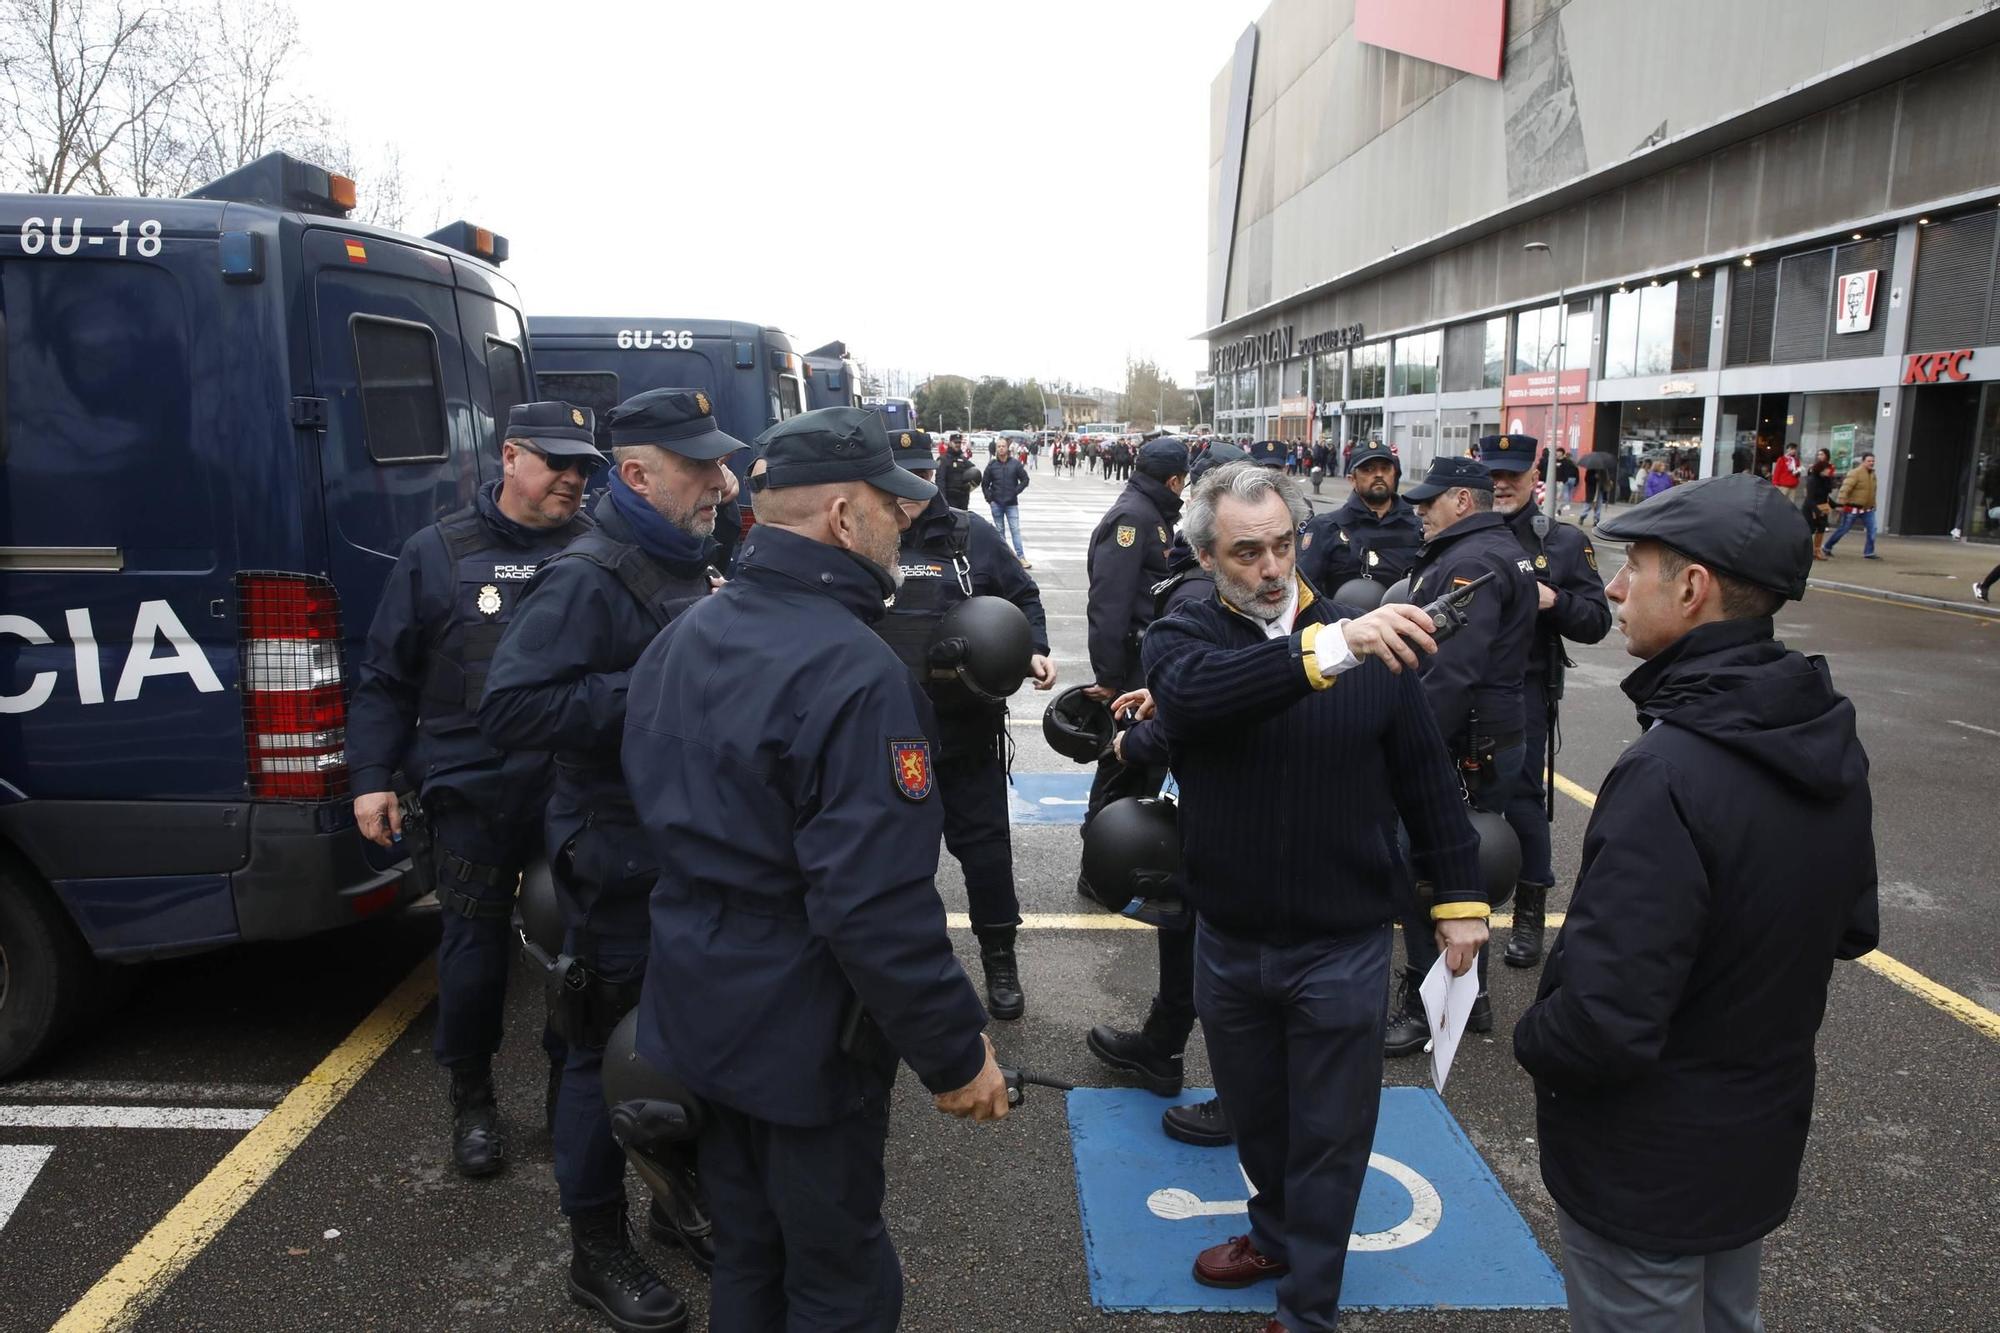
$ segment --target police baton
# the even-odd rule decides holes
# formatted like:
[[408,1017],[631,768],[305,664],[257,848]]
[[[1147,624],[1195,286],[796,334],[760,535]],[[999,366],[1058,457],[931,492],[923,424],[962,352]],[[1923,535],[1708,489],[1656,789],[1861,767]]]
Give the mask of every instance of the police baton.
[[1073,1091],[1076,1085],[1061,1080],[1036,1074],[1025,1069],[1000,1067],[1006,1091],[1006,1098],[1009,1108],[1019,1107],[1025,1099],[1025,1086],[1030,1085],[1062,1091]]

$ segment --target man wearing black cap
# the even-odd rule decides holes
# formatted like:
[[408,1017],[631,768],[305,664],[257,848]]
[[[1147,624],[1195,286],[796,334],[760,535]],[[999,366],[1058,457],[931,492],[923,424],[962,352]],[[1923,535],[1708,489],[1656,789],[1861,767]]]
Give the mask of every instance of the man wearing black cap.
[[[1522,687],[1537,607],[1533,568],[1502,516],[1493,511],[1493,479],[1488,469],[1478,461],[1447,456],[1434,461],[1423,481],[1405,492],[1418,511],[1426,540],[1411,571],[1410,599],[1420,605],[1493,573],[1497,578],[1477,591],[1465,609],[1467,625],[1444,642],[1424,666],[1422,680],[1438,725],[1476,808],[1504,813],[1525,752]],[[1406,957],[1399,1004],[1385,1035],[1385,1052],[1395,1057],[1419,1052],[1431,1035],[1417,988],[1438,955],[1428,929],[1434,913],[1424,899],[1427,887],[1418,882],[1406,896],[1404,941]],[[1485,984],[1489,951],[1479,955],[1480,994],[1468,1019],[1469,1031],[1490,1032],[1493,1018]]]
[[932,710],[908,669],[870,628],[897,590],[903,501],[928,502],[934,488],[896,464],[878,415],[837,406],[795,416],[760,435],[751,483],[757,517],[733,581],[675,621],[647,650],[632,674],[623,765],[661,870],[651,903],[653,954],[638,1022],[638,1051],[706,1101],[699,1139],[700,1171],[718,1213],[711,1328],[893,1330],[901,1309],[901,1270],[881,1216],[889,1095],[898,1059],[909,1064],[946,1114],[984,1120],[1006,1114],[1005,1084],[983,1033],[987,1015],[952,949],[934,879],[943,820],[930,742]]
[[949,507],[958,510],[969,510],[971,492],[981,484],[981,471],[968,455],[968,446],[954,433],[942,463],[941,487]]
[[[501,452],[501,478],[484,486],[474,504],[411,536],[400,553],[371,624],[346,723],[356,825],[363,836],[387,848],[406,833],[397,777],[418,790],[425,819],[409,827],[413,874],[430,877],[442,910],[434,1058],[450,1073],[453,1163],[462,1174],[481,1177],[503,1169],[506,1155],[491,1082],[491,1059],[500,1044],[507,975],[511,962],[509,919],[521,868],[538,854],[539,824],[551,777],[548,755],[502,752],[481,736],[475,720],[497,642],[516,610],[534,566],[591,526],[578,512],[588,472],[606,461],[593,445],[591,411],[553,400],[512,407]],[[553,1065],[562,1061],[561,1044],[544,1034]]]
[[[905,501],[912,520],[902,539],[898,559],[903,582],[877,630],[924,685],[936,713],[936,765],[944,811],[944,842],[963,870],[973,931],[980,945],[989,1014],[998,1019],[1019,1019],[1026,1007],[1014,948],[1020,918],[1012,868],[1006,756],[1006,705],[980,697],[960,683],[931,681],[928,653],[945,613],[971,596],[997,596],[1013,603],[1026,615],[1033,635],[1032,673],[1036,690],[1047,691],[1057,681],[1038,587],[992,526],[968,512],[951,509],[939,493],[926,502]],[[936,457],[925,431],[899,431],[893,442],[897,464],[927,483],[934,481]]]
[[[1153,587],[1167,577],[1171,531],[1181,511],[1181,495],[1189,465],[1186,444],[1178,439],[1165,438],[1149,443],[1137,458],[1137,473],[1120,492],[1094,529],[1086,556],[1088,642],[1093,684],[1088,693],[1106,703],[1144,684],[1139,655],[1139,638],[1155,616]],[[1108,757],[1097,766],[1085,815],[1085,826],[1101,807],[1123,797],[1156,794],[1158,779],[1131,769]]]
[[1299,568],[1309,581],[1329,596],[1350,579],[1369,578],[1388,588],[1407,575],[1423,542],[1422,526],[1411,504],[1396,494],[1401,478],[1400,461],[1384,442],[1374,439],[1357,445],[1349,455],[1352,494],[1341,508],[1311,518],[1301,533]]
[[[569,1290],[617,1327],[656,1327],[684,1306],[633,1251],[625,1226],[624,1154],[613,1137],[602,1089],[602,1052],[613,1025],[636,1003],[649,948],[646,906],[658,865],[642,832],[619,764],[629,672],[646,646],[678,613],[710,592],[717,509],[737,492],[727,459],[744,445],[719,429],[706,393],[688,388],[642,392],[611,410],[605,422],[616,465],[609,487],[593,508],[598,525],[541,568],[522,612],[500,645],[479,719],[491,740],[514,749],[554,752],[557,774],[546,826],[547,852],[570,927],[563,949],[576,962],[559,1011],[570,1046],[555,1123],[555,1175],[574,1241]],[[691,1177],[673,1197],[654,1199],[648,1225],[655,1238],[684,1246],[699,1264],[711,1257],[710,1227]]]
[[[1109,1067],[1137,1076],[1145,1088],[1163,1097],[1178,1097],[1183,1087],[1184,1055],[1196,1018],[1194,1003],[1194,931],[1191,919],[1183,928],[1161,927],[1157,933],[1158,985],[1142,1027],[1136,1031],[1095,1024],[1086,1035],[1087,1048]],[[1134,795],[1158,791],[1169,767],[1163,730],[1152,720],[1151,693],[1140,686],[1110,701],[1121,722],[1138,721],[1116,733],[1111,759],[1126,769]],[[1214,582],[1182,532],[1176,531],[1168,552],[1169,576],[1152,587],[1155,620],[1214,596]],[[1172,1138],[1200,1147],[1226,1146],[1234,1137],[1218,1097],[1165,1109],[1161,1128]],[[1248,458],[1246,451],[1223,441],[1210,444],[1188,466],[1188,485],[1193,485],[1210,469]]]
[[1785,1221],[1796,1193],[1813,1104],[1816,1042],[1834,960],[1858,958],[1877,944],[1876,862],[1867,757],[1856,735],[1854,706],[1834,689],[1825,660],[1805,657],[1774,640],[1773,612],[1804,594],[1811,557],[1806,520],[1765,480],[1740,474],[1683,484],[1600,526],[1600,536],[1630,543],[1627,562],[1608,587],[1629,652],[1644,661],[1623,683],[1642,728],[1605,779],[1585,833],[1581,870],[1534,1002],[1515,1027],[1514,1054],[1535,1081],[1542,1177],[1557,1205],[1572,1329],[1582,1333],[1755,1329],[1762,1238]]
[[1542,956],[1546,899],[1554,881],[1549,823],[1552,817],[1553,747],[1566,663],[1562,640],[1594,645],[1610,630],[1611,616],[1593,545],[1578,527],[1551,518],[1534,504],[1538,441],[1533,436],[1510,434],[1482,437],[1480,452],[1493,478],[1495,511],[1502,514],[1534,567],[1538,612],[1523,684],[1523,762],[1504,813],[1521,844],[1521,870],[1515,896],[1513,925],[1502,958],[1511,967],[1533,967]]

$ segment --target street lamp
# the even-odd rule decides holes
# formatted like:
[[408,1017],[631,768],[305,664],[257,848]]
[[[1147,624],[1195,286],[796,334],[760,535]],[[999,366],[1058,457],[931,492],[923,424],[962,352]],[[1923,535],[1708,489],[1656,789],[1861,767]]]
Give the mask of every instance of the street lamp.
[[[1561,396],[1561,382],[1565,367],[1565,347],[1568,318],[1565,292],[1561,277],[1555,268],[1552,250],[1545,241],[1531,241],[1523,245],[1524,252],[1539,253],[1549,260],[1552,274],[1556,275],[1558,324],[1555,358],[1556,373],[1552,404],[1551,422],[1558,440],[1562,437]],[[1555,440],[1547,443],[1544,467],[1544,513],[1551,522],[1557,510],[1557,487],[1555,471]],[[1538,535],[1546,534],[1538,529]]]

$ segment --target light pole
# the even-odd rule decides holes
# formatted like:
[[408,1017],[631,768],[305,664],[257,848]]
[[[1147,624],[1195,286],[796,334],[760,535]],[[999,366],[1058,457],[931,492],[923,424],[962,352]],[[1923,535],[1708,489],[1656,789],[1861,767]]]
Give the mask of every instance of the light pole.
[[[1565,366],[1566,333],[1568,320],[1565,291],[1560,275],[1555,268],[1552,250],[1545,241],[1531,241],[1523,245],[1524,252],[1538,252],[1549,259],[1551,271],[1557,280],[1557,303],[1558,325],[1555,353],[1555,380],[1552,398],[1552,425],[1558,441],[1562,438],[1561,387]],[[1558,508],[1555,469],[1556,440],[1548,442],[1545,454],[1544,479],[1545,490],[1544,514],[1552,520]]]

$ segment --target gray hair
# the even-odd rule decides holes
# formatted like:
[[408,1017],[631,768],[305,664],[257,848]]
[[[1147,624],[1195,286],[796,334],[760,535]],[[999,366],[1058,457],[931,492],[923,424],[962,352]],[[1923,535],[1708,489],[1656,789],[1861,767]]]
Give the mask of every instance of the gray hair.
[[1303,484],[1296,478],[1246,459],[1212,468],[1194,485],[1183,520],[1183,532],[1193,549],[1212,552],[1216,533],[1216,509],[1225,495],[1247,505],[1260,505],[1268,495],[1277,494],[1291,513],[1295,527],[1304,523],[1312,514]]

